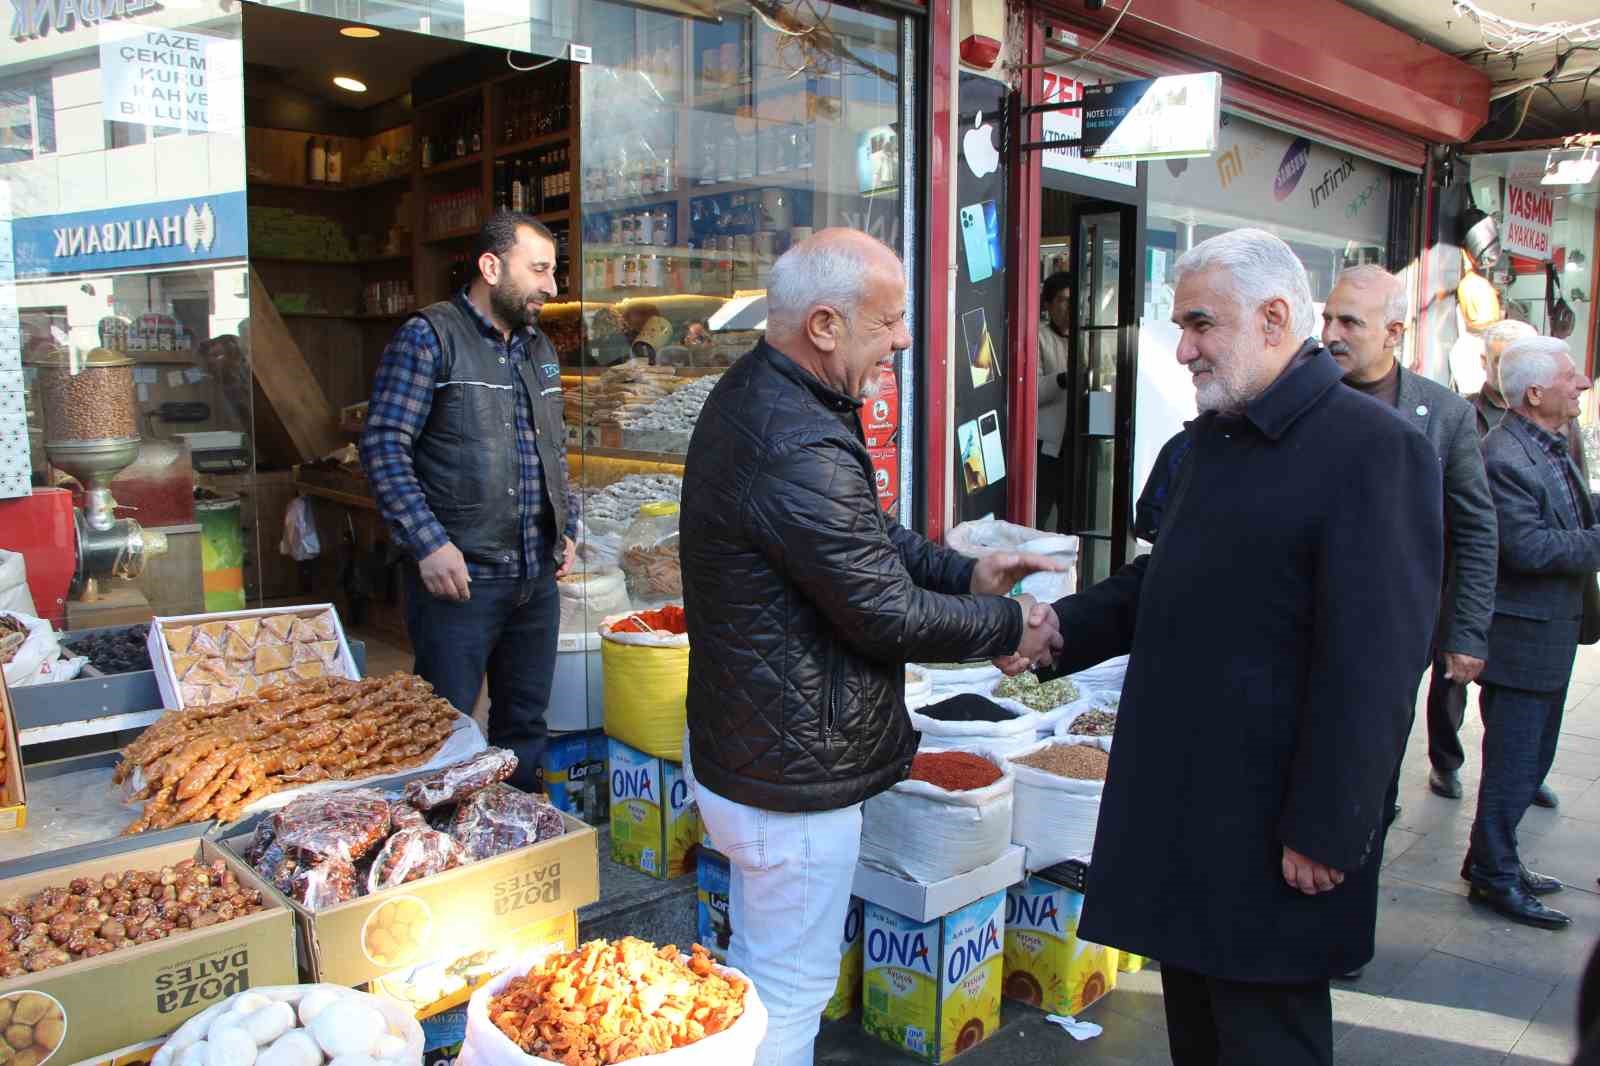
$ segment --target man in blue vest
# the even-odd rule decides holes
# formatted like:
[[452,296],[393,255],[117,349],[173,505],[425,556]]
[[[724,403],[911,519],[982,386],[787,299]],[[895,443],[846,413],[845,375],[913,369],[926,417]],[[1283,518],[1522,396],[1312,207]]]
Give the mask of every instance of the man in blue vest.
[[557,579],[573,564],[575,515],[568,502],[560,370],[554,347],[536,325],[541,308],[555,293],[556,242],[549,230],[529,215],[501,211],[483,225],[475,245],[475,274],[465,289],[414,314],[389,342],[378,369],[360,452],[379,507],[397,542],[414,560],[406,570],[406,621],[416,658],[415,671],[462,712],[471,713],[486,675],[490,694],[489,741],[515,751],[520,764],[510,783],[530,791],[538,787],[559,626]]

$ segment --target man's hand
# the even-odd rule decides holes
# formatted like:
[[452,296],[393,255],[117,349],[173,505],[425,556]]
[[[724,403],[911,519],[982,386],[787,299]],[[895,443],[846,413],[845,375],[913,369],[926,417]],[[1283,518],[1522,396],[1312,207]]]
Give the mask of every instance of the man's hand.
[[1477,680],[1485,665],[1485,660],[1460,653],[1445,652],[1446,677],[1455,683],[1464,685]]
[[470,577],[467,571],[463,555],[455,545],[448,542],[424,558],[419,563],[420,574],[425,587],[430,594],[439,599],[460,602],[470,600]]
[[979,560],[971,578],[970,592],[979,595],[1008,595],[1019,581],[1035,572],[1064,572],[1069,566],[1060,560],[1049,556],[1031,553],[1000,552],[987,555]]
[[[1050,664],[1065,644],[1059,630],[1059,620],[1050,604],[1038,604],[1031,596],[1023,595],[1017,601],[1023,606],[1025,629],[1022,647],[1014,654],[993,659],[993,664],[1008,676],[1015,676],[1038,665]],[[1035,631],[1051,635],[1046,653],[1036,661],[1024,653],[1031,633]]]
[[564,537],[564,561],[555,573],[558,579],[565,576],[574,565],[576,548],[574,541],[569,537]]
[[1283,876],[1288,885],[1307,895],[1314,895],[1327,892],[1343,883],[1345,876],[1343,872],[1321,864],[1285,846],[1283,850],[1282,865]]

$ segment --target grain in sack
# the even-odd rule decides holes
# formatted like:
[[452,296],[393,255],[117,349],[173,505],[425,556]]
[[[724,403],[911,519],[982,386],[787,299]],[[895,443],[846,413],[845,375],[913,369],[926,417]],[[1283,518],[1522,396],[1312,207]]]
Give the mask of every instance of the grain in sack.
[[[1111,748],[1111,737],[1074,736],[1049,738],[1006,758],[1015,780],[1012,841],[1026,849],[1025,867],[1032,873],[1071,859],[1088,859],[1092,853],[1104,784],[1104,758]],[[1080,747],[1089,750],[1081,753],[1067,749]]]

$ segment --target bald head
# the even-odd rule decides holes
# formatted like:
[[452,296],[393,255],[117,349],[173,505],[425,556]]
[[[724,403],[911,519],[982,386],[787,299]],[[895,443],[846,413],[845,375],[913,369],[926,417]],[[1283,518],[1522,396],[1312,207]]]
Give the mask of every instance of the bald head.
[[1402,280],[1377,265],[1361,265],[1341,272],[1324,306],[1322,341],[1344,370],[1347,382],[1365,383],[1381,380],[1393,369],[1406,326],[1407,298]]
[[906,293],[903,264],[888,246],[861,231],[830,227],[791,247],[773,266],[767,286],[767,339],[773,346],[832,387],[858,401],[876,393],[879,365],[891,365],[894,353],[911,345],[906,323]]

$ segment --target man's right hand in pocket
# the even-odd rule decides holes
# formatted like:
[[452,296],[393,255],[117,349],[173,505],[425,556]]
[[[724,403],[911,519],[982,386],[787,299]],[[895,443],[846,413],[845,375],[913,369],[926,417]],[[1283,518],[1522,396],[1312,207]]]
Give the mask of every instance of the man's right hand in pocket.
[[462,553],[453,543],[447,543],[421,560],[419,564],[420,576],[427,591],[436,598],[449,601],[464,602],[470,598],[470,580]]

